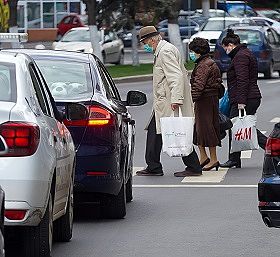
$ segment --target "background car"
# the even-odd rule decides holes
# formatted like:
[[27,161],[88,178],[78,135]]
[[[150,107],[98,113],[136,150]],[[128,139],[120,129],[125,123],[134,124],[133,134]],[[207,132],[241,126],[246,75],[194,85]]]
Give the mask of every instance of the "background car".
[[34,257],[44,256],[49,257],[51,252],[53,236],[57,241],[69,241],[72,236],[73,208],[73,183],[75,164],[75,148],[69,131],[61,121],[59,114],[40,71],[34,61],[25,54],[17,54],[0,51],[0,132],[8,147],[8,152],[0,157],[0,183],[6,195],[5,204],[5,218],[6,232],[20,234],[24,246],[19,256]]
[[[253,53],[256,57],[258,62],[258,73],[264,73],[265,78],[271,78],[274,71],[280,71],[280,38],[274,29],[269,27],[251,26],[236,26],[231,28],[233,28],[235,33],[240,36],[241,43],[247,43],[248,47]],[[225,52],[223,48],[221,43],[223,38],[226,36],[227,30],[224,30],[218,40],[215,48],[214,57],[213,57],[222,72],[226,72],[231,62],[230,58]]]
[[255,10],[259,16],[265,17],[278,21],[280,21],[280,13],[278,11],[270,9],[255,9]]
[[229,17],[224,18],[220,17],[215,17],[217,18],[209,18],[205,24],[199,29],[199,31],[190,38],[190,43],[195,37],[199,37],[207,39],[209,42],[210,47],[210,51],[213,52],[214,51],[217,39],[219,38],[223,30],[229,26],[234,24],[241,23],[249,21],[247,18]]
[[[90,32],[88,27],[81,28],[75,28],[70,30],[62,37],[60,41],[54,42],[52,46],[54,50],[60,50],[81,52],[88,53],[93,53],[92,46],[90,40]],[[113,31],[107,30],[99,30],[101,49],[104,63],[108,63],[123,64],[124,62],[124,46],[122,40],[118,38],[117,34]]]
[[267,141],[264,160],[263,167],[262,177],[258,185],[259,211],[265,224],[269,227],[275,227],[280,228],[280,123],[277,123],[274,128]]
[[[132,31],[130,29],[124,28],[119,31],[118,32],[117,34],[119,38],[123,41],[124,47],[131,47],[132,45]],[[135,27],[137,35],[139,34],[139,30],[143,27],[143,24],[140,22],[135,22]]]
[[[209,9],[209,18],[216,17],[228,17],[229,15],[228,13],[223,10],[217,9]],[[195,11],[195,15],[201,15],[203,14],[203,10],[201,9],[196,9]]]
[[257,25],[262,26],[269,26],[276,30],[279,35],[280,33],[280,22],[277,21],[266,17],[251,17],[250,19],[254,21]]
[[[186,38],[188,38],[199,30],[199,24],[191,19],[192,18],[181,16],[179,16],[178,21],[179,28],[181,37],[182,40]],[[168,20],[164,20],[160,22],[159,22],[157,28],[158,26],[158,31],[162,34],[164,39],[168,41],[169,41],[168,30]]]
[[57,35],[59,39],[67,32],[71,29],[73,28],[80,27],[85,27],[88,23],[88,16],[86,15],[79,15],[74,13],[66,16],[57,24],[58,32],[57,30]]
[[27,53],[33,57],[40,68],[53,95],[57,106],[61,111],[69,101],[84,104],[88,108],[90,118],[73,122],[64,121],[73,136],[76,151],[75,195],[78,203],[85,202],[97,202],[101,204],[101,208],[102,216],[108,218],[123,218],[126,214],[126,201],[132,201],[132,180],[133,158],[135,135],[135,124],[126,106],[138,106],[146,103],[146,97],[143,93],[136,91],[132,91],[128,92],[126,101],[122,101],[118,91],[111,77],[102,63],[95,57],[91,54],[74,53],[58,51],[32,50],[22,49]]
[[230,16],[235,17],[249,17],[258,16],[258,15],[248,4],[247,5],[248,1],[232,1],[218,0],[217,3],[217,8],[226,11]]

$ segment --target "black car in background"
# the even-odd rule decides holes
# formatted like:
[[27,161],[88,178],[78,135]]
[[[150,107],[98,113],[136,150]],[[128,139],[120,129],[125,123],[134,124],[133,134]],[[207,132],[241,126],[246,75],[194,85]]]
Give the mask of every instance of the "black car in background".
[[259,210],[263,220],[265,224],[269,227],[275,227],[280,228],[280,123],[277,123],[274,128],[267,141],[264,160],[263,168],[262,177],[258,185]]

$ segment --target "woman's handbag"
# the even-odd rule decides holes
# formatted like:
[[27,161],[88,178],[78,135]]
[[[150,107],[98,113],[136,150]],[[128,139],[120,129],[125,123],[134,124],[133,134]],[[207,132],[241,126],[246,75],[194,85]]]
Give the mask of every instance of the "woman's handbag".
[[228,118],[230,114],[230,105],[228,93],[228,90],[226,90],[223,97],[220,99],[219,104],[219,108],[220,112],[227,116]]
[[193,139],[194,121],[194,117],[183,117],[181,112],[181,108],[179,106],[179,116],[177,117],[171,116],[173,117],[164,117],[160,118],[161,130],[162,137],[163,143],[163,152],[167,153],[171,157],[177,157],[188,156],[193,150]]
[[259,149],[256,126],[256,115],[246,115],[245,109],[244,112],[244,116],[241,115],[241,110],[239,110],[239,117],[236,117],[232,119],[233,124],[232,133],[231,149],[230,151],[231,153],[249,150],[255,150]]
[[228,117],[223,114],[224,113],[219,112],[219,116],[220,132],[220,138],[222,139],[226,137],[226,131],[232,128],[233,127],[233,123],[232,122]]

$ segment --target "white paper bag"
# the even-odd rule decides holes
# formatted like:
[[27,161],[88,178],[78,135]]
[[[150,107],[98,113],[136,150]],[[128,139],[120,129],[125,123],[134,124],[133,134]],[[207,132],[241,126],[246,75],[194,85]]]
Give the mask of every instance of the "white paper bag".
[[194,121],[194,117],[182,117],[181,111],[179,111],[179,117],[163,117],[160,119],[161,129],[163,144],[163,152],[167,153],[171,157],[177,157],[188,156],[193,150],[193,137]]
[[245,109],[244,111],[244,115],[242,118],[241,114],[241,110],[239,110],[239,117],[236,117],[232,119],[233,124],[232,131],[232,137],[231,148],[230,153],[251,150],[255,150],[259,149],[257,134],[256,125],[256,115],[246,115]]

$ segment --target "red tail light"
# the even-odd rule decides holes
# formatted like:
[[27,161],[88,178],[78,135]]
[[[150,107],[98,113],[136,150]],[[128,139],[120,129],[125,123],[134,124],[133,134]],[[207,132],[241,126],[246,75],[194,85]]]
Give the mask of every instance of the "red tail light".
[[5,210],[4,213],[5,217],[10,220],[23,220],[25,216],[27,211],[25,210]]
[[38,147],[40,138],[40,132],[39,128],[36,124],[32,123],[20,122],[8,122],[0,125],[0,133],[5,140],[9,149],[8,153],[4,156],[18,157],[19,156],[29,156],[35,153]]
[[259,207],[268,206],[269,204],[269,202],[264,202],[260,201],[259,203]]
[[88,107],[89,111],[89,118],[88,120],[84,120],[72,121],[64,120],[64,124],[67,126],[96,126],[113,125],[114,123],[114,118],[111,112],[110,112],[106,109],[99,106],[90,106]]
[[260,56],[261,59],[268,59],[270,55],[270,52],[266,50],[262,51],[261,51],[259,56]]
[[90,172],[86,172],[87,176],[103,176],[108,175],[108,172],[100,171],[88,171]]
[[280,139],[276,138],[268,138],[266,145],[265,152],[266,154],[274,157],[275,156],[280,156]]

